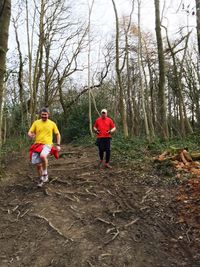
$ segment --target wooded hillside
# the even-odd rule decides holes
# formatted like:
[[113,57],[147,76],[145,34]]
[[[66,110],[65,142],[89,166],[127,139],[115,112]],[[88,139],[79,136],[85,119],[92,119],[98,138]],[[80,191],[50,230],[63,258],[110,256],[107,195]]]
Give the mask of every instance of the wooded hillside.
[[[188,134],[199,129],[200,119],[199,91],[200,87],[200,74],[199,28],[189,22],[194,17],[198,27],[199,24],[199,0],[189,5],[182,1],[177,0],[173,7],[177,15],[181,13],[186,19],[175,34],[171,34],[164,19],[164,13],[167,9],[160,0],[151,1],[154,7],[155,32],[146,31],[142,27],[142,22],[143,1],[133,1],[125,17],[121,15],[117,1],[112,0],[113,14],[115,23],[113,32],[108,41],[104,39],[97,49],[98,35],[93,32],[94,22],[93,13],[96,3],[92,0],[88,8],[88,17],[79,19],[74,14],[75,7],[67,1],[48,1],[44,0],[30,1],[26,0],[20,1],[12,1],[12,13],[10,27],[12,47],[7,54],[7,69],[4,74],[0,100],[0,130],[3,143],[12,136],[23,136],[37,115],[38,110],[43,106],[48,106],[54,119],[58,122],[65,140],[70,140],[86,134],[91,134],[91,127],[101,108],[107,108],[111,117],[115,120],[118,129],[126,137],[145,136],[150,142],[157,137],[166,140],[175,136],[184,137]],[[1,9],[0,28],[5,30],[9,25],[9,1],[4,0]],[[84,77],[83,81],[76,81],[81,72]],[[68,128],[75,116],[77,120],[70,129]],[[4,32],[0,32],[0,34],[4,34],[4,41],[9,36]],[[97,62],[93,54],[99,54]],[[3,57],[0,66],[4,66]],[[2,25],[8,20],[6,26]]]

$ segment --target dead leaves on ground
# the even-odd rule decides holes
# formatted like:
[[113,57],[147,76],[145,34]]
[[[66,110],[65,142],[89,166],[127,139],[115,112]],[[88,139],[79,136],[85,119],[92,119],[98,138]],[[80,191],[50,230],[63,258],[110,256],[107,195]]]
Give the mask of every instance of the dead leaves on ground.
[[200,229],[200,179],[198,178],[188,179],[187,183],[180,186],[178,195],[176,199],[179,203],[180,205],[179,209],[180,215],[180,221],[185,222],[189,225],[193,226],[199,229]]
[[200,152],[193,152],[189,153],[187,149],[183,148],[170,148],[154,159],[155,162],[159,162],[161,164],[169,160],[172,169],[173,167],[176,172],[176,177],[183,181],[183,178],[188,177],[179,187],[179,191],[176,199],[179,203],[179,223],[186,223],[189,225],[200,229],[200,169],[200,161],[196,161],[198,159],[200,160]]

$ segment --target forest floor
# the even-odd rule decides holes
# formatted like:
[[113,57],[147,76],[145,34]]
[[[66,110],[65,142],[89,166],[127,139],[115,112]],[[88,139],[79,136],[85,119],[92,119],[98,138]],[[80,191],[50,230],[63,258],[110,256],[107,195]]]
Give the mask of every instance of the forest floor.
[[0,183],[0,267],[12,266],[17,267],[95,267],[175,267],[183,266],[190,267],[200,267],[200,225],[199,214],[192,216],[192,208],[199,206],[200,197],[196,198],[193,206],[191,206],[190,220],[185,219],[183,214],[188,214],[188,202],[192,203],[193,199],[180,197],[183,192],[189,192],[190,188],[186,182],[179,185],[166,182],[170,178],[166,178],[157,171],[151,160],[123,163],[112,157],[112,169],[97,168],[97,154],[96,147],[78,147],[70,145],[62,145],[62,157],[58,160],[50,158],[49,174],[50,182],[41,188],[37,188],[37,176],[35,168],[30,165],[27,151],[11,154],[5,163],[8,167],[3,178]]

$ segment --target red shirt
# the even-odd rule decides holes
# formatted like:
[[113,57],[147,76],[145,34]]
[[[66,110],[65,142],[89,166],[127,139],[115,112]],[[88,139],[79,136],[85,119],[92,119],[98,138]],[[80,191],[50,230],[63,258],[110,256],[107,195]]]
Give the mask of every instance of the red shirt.
[[111,135],[107,132],[110,130],[114,128],[115,126],[114,122],[109,117],[105,117],[105,118],[100,117],[95,121],[94,126],[99,132],[100,133],[96,136],[99,138],[111,138]]

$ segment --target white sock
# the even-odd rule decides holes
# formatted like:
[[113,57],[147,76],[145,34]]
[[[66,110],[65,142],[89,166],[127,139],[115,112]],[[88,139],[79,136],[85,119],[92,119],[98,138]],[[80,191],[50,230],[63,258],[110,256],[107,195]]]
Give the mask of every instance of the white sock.
[[43,175],[47,175],[47,169],[46,169],[42,171]]

